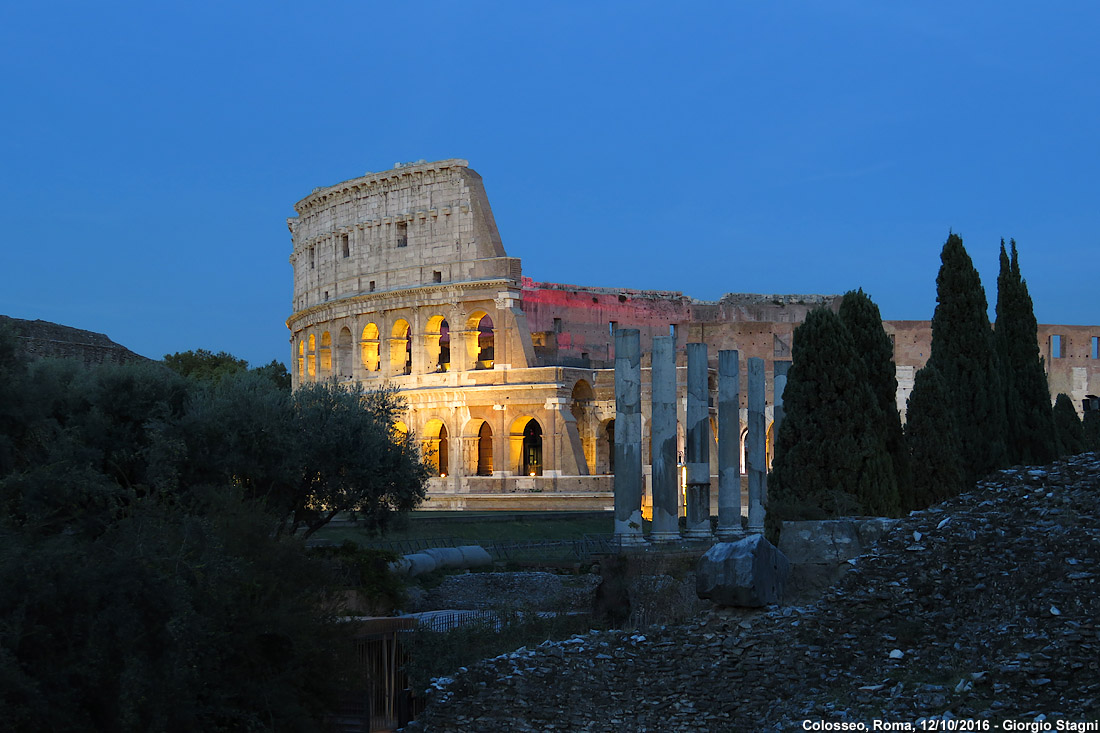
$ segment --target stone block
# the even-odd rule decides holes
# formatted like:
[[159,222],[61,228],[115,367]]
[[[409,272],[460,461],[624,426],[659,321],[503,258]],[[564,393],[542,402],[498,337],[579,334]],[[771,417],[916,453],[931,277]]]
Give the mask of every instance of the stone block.
[[699,561],[696,572],[696,591],[699,598],[710,600],[719,605],[749,607],[758,607],[779,603],[783,596],[791,565],[785,556],[761,535],[752,535],[736,542],[715,544]]
[[867,552],[877,539],[893,526],[898,520],[883,518],[860,519],[844,518],[829,520],[790,521],[783,523],[779,547],[791,563],[840,564]]

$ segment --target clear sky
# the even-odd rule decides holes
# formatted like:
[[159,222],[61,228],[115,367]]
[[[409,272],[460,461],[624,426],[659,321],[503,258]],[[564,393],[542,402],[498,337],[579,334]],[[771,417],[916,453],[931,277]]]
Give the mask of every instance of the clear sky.
[[312,189],[391,167],[400,160],[465,158],[483,177],[505,246],[535,280],[676,291],[714,300],[726,292],[836,293],[863,286],[889,320],[931,318],[939,251],[950,230],[961,234],[993,301],[999,240],[1015,237],[1040,323],[1099,324],[1100,217],[1100,3],[999,1],[549,2],[52,2],[0,3],[0,189],[4,206],[0,313],[96,330],[148,357],[193,348],[227,350],[256,364],[289,359],[290,237],[284,220]]

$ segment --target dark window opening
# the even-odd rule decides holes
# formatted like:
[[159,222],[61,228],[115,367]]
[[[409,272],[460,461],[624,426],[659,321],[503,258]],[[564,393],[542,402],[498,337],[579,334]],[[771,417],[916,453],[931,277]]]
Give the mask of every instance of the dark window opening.
[[408,246],[407,226],[407,222],[399,222],[396,226],[396,246],[400,248]]
[[316,260],[315,253],[315,249],[316,248],[312,247],[309,249],[310,269],[315,269],[315,264]]
[[487,422],[483,422],[479,430],[478,437],[478,448],[476,474],[479,476],[491,476],[493,472],[492,430]]
[[342,258],[348,258],[350,255],[350,248],[349,235],[344,234],[341,235],[342,253]]
[[438,472],[441,477],[446,477],[448,472],[449,462],[449,454],[448,433],[445,425],[441,425],[439,430],[438,441],[438,457],[437,464]]
[[553,329],[555,333],[562,333],[562,318],[553,318]]
[[612,336],[617,329],[617,321],[609,321],[609,332]]
[[605,428],[608,447],[609,469],[609,473],[614,474],[615,470],[615,420],[610,420],[607,424]]
[[495,356],[495,347],[493,327],[493,323],[489,316],[485,315],[480,320],[477,327],[478,333],[478,341],[479,351],[477,359],[477,369],[492,369],[494,364]]
[[405,339],[405,361],[403,369],[403,373],[406,375],[410,375],[412,371],[412,352],[411,329],[406,329],[404,337]]
[[529,476],[542,476],[542,430],[536,420],[532,419],[527,424],[523,431],[522,468],[523,474]]
[[375,281],[369,281],[369,290],[370,292],[374,292],[376,288],[376,284]]
[[433,283],[441,283],[442,277],[442,273],[439,271],[433,271]]
[[440,334],[439,345],[440,347],[438,372],[448,372],[450,364],[450,346],[449,325],[447,321],[443,320],[440,325]]

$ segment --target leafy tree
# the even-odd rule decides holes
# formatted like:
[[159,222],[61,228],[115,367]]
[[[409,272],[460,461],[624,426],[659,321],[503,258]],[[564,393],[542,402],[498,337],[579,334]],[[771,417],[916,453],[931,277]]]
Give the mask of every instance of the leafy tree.
[[907,511],[921,509],[957,495],[965,484],[964,473],[958,449],[959,442],[954,413],[949,406],[950,398],[945,382],[933,365],[927,365],[916,373],[913,389],[908,400],[905,433],[914,465],[919,468],[914,472],[910,492],[902,497],[903,509]]
[[283,363],[273,359],[270,363],[250,370],[270,380],[278,387],[286,391],[290,391],[292,386],[292,379],[290,374],[286,367]]
[[881,429],[879,405],[865,375],[862,360],[857,353],[851,336],[838,315],[821,307],[812,311],[794,333],[793,359],[784,396],[786,414],[780,428],[769,486],[769,521],[830,516],[857,512],[891,515],[898,513],[899,500],[890,458]]
[[1008,458],[1005,441],[1007,424],[1000,368],[988,315],[987,299],[978,274],[958,235],[951,233],[941,252],[941,266],[937,279],[937,304],[932,321],[931,362],[943,378],[958,429],[959,447],[967,484],[1007,464]]
[[1084,430],[1070,397],[1064,393],[1058,393],[1053,410],[1054,422],[1061,455],[1065,456],[1076,455],[1087,450]]
[[166,354],[163,359],[163,363],[174,371],[183,376],[203,381],[218,381],[228,375],[248,370],[248,362],[223,351],[215,353],[205,349],[199,349]]
[[329,383],[308,383],[300,387],[292,396],[299,446],[303,453],[300,479],[285,504],[282,529],[292,532],[305,528],[304,537],[309,537],[340,512],[352,512],[364,519],[371,530],[383,529],[393,514],[414,509],[424,498],[429,469],[420,459],[414,438],[396,429],[398,418],[405,408],[404,401],[392,390],[363,391],[361,385],[346,386]]
[[852,338],[856,352],[862,358],[865,375],[877,402],[880,420],[880,429],[885,439],[887,450],[890,454],[899,496],[908,495],[911,491],[911,461],[896,403],[897,383],[892,343],[882,327],[882,319],[878,306],[860,289],[845,294],[840,302],[839,315]]
[[1048,382],[1039,352],[1036,320],[1026,283],[1021,277],[1015,240],[1011,240],[1011,258],[1001,240],[995,336],[1005,394],[1006,415],[1008,423],[1007,444],[1009,463],[1036,465],[1052,462],[1057,454]]
[[352,648],[341,627],[320,608],[329,587],[329,567],[306,556],[299,542],[277,541],[271,536],[269,519],[225,489],[210,494],[211,504],[185,504],[155,496],[142,497],[98,537],[66,533],[35,536],[0,525],[0,661],[0,705],[11,730],[193,731],[198,730],[318,730],[331,695],[345,683],[341,657]]

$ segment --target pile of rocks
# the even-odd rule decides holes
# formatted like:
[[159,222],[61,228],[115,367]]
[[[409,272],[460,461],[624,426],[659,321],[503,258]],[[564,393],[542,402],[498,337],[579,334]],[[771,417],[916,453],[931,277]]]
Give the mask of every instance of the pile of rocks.
[[409,730],[447,731],[534,730],[591,731],[757,731],[802,729],[802,721],[864,722],[870,730],[873,720],[914,723],[923,718],[1047,719],[1092,720],[1100,715],[1100,458],[1087,454],[1044,468],[1019,468],[998,472],[961,497],[902,520],[819,601],[809,606],[754,611],[716,610],[684,625],[649,628],[642,632],[599,632],[485,661],[433,686],[429,706]]

